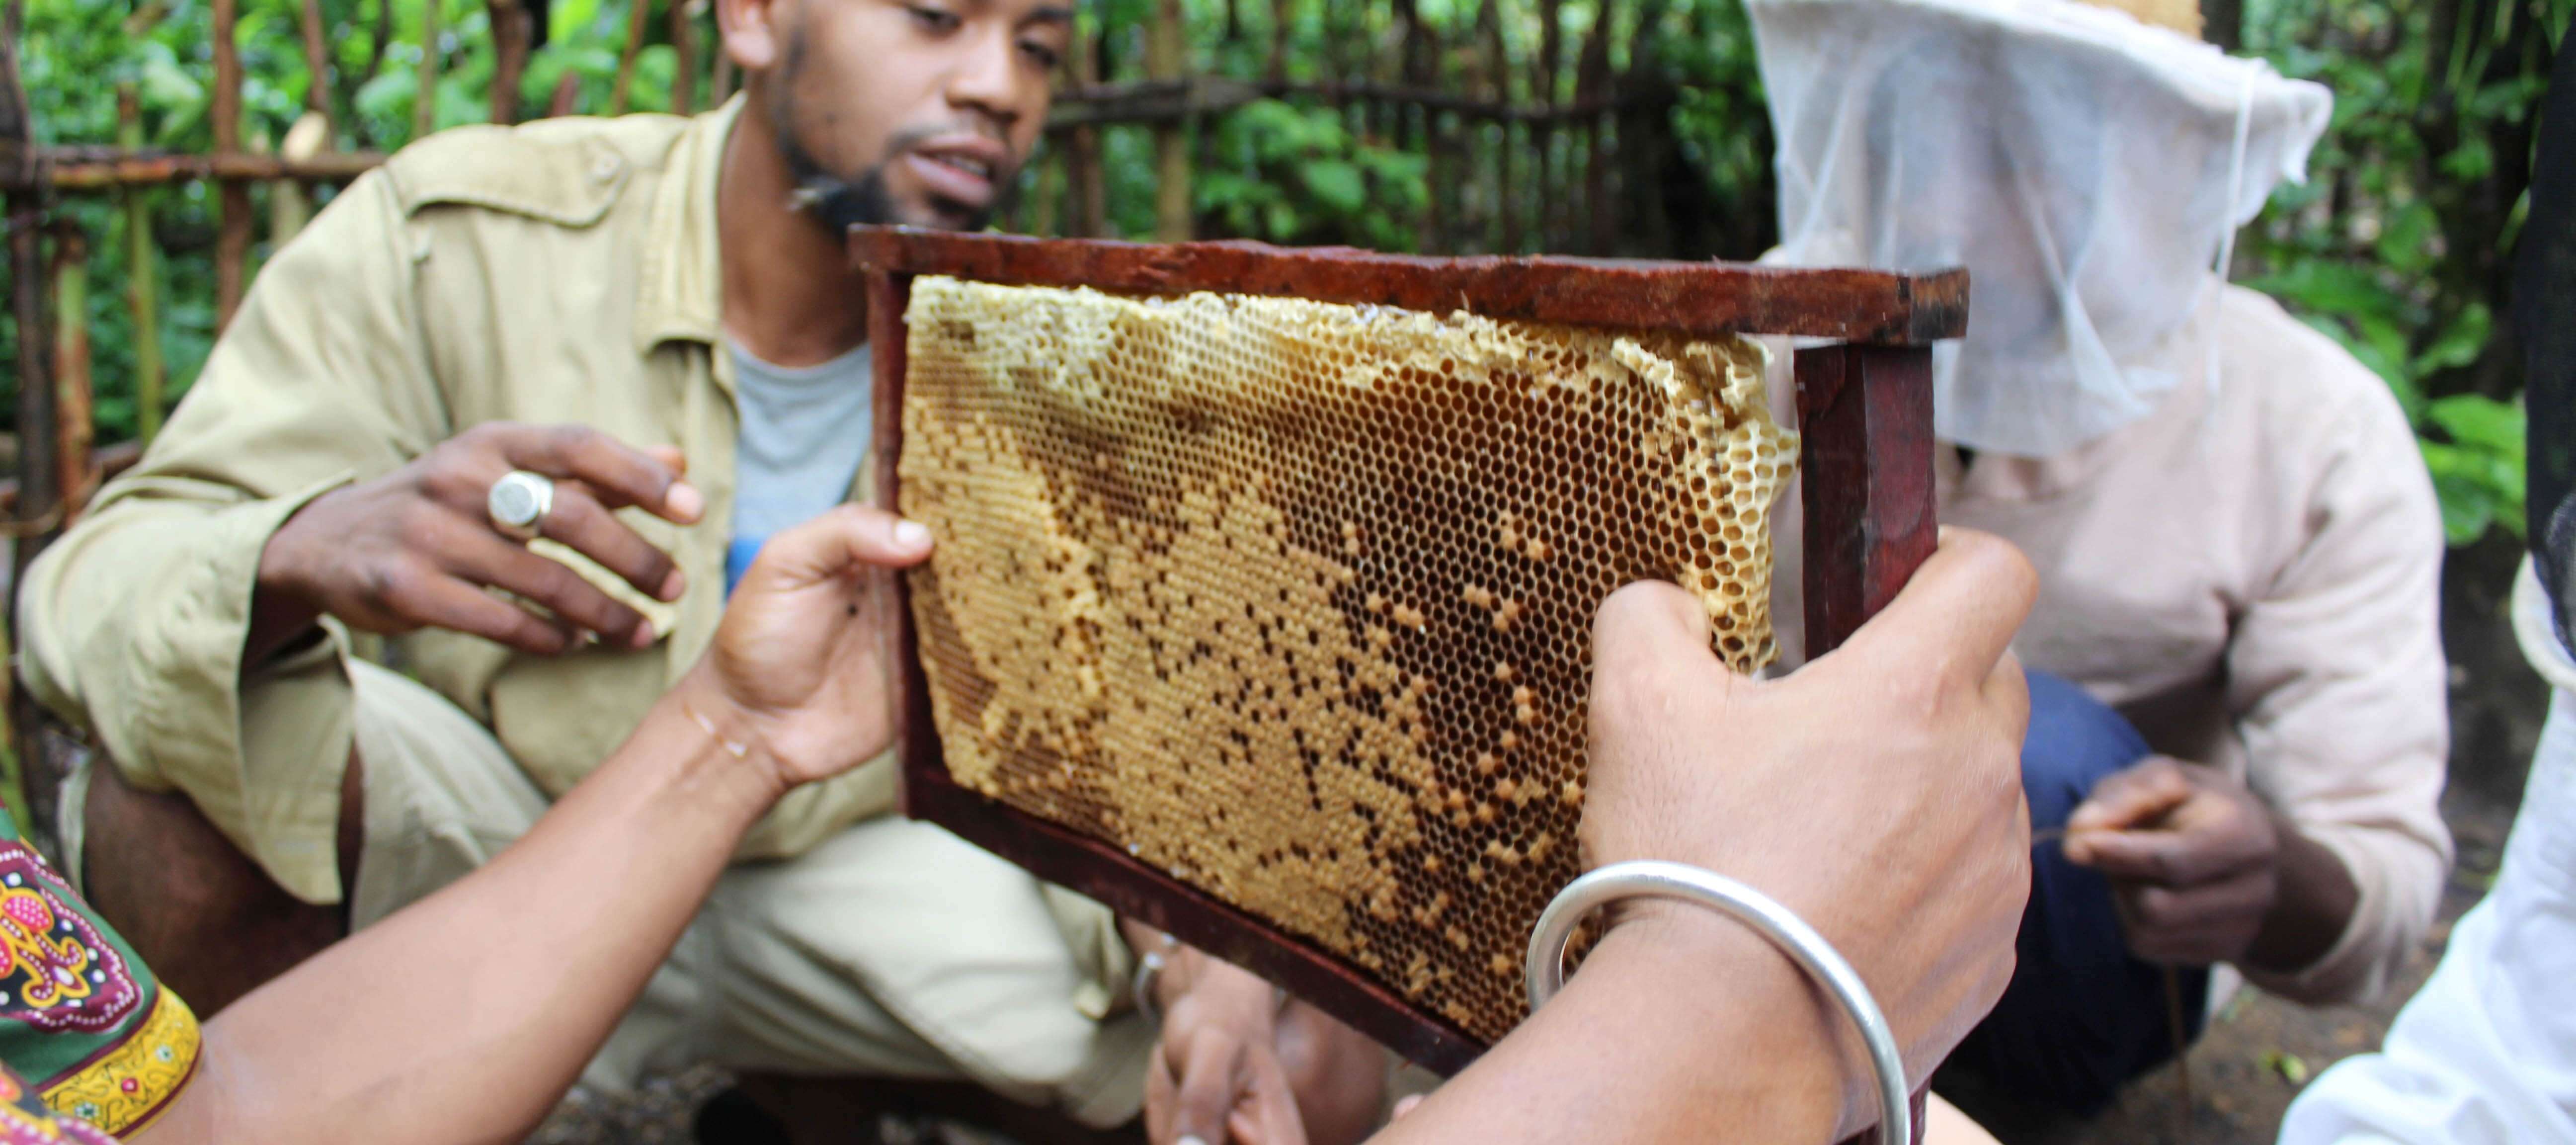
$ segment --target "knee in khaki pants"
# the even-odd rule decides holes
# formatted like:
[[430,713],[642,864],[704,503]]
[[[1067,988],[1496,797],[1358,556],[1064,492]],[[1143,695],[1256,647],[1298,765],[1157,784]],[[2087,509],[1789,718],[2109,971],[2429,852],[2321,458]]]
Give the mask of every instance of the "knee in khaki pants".
[[[66,862],[87,896],[179,993],[208,1015],[336,940],[348,925],[365,925],[469,872],[533,824],[546,802],[483,728],[436,693],[393,672],[364,662],[344,662],[327,645],[266,672],[242,697],[245,768],[237,775],[129,775],[115,762],[93,757],[66,783],[60,828]],[[333,887],[352,858],[357,872],[354,894],[313,894]],[[358,761],[359,790],[343,790],[350,760]]]

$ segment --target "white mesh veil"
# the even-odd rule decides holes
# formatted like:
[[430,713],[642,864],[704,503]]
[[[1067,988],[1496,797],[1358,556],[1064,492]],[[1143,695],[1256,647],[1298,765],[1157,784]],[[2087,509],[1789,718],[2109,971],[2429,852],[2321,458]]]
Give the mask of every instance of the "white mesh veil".
[[2330,118],[2328,91],[2128,16],[2059,0],[1751,0],[1751,12],[1777,136],[1782,245],[1771,258],[1793,264],[1923,269],[1963,264],[1972,274],[1969,335],[1936,348],[1936,422],[1941,438],[1987,451],[2036,457],[2059,453],[2142,417],[2176,380],[2165,343],[2214,292],[2213,263],[2236,227],[2254,217],[2281,179],[2303,180],[2306,156]]

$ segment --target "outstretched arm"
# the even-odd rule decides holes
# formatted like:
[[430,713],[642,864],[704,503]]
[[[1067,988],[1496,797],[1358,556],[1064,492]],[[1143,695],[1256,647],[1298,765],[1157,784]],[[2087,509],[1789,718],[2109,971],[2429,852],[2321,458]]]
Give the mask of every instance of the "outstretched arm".
[[551,1108],[661,962],[721,872],[740,836],[790,788],[841,772],[880,753],[891,736],[882,643],[864,604],[890,568],[920,561],[931,547],[926,531],[873,509],[847,507],[774,538],[737,590],[710,653],[656,706],[626,744],[489,866],[333,948],[226,1009],[207,1025],[199,1075],[139,1142],[155,1145],[232,1141],[342,1142],[360,1125],[367,1140],[388,1144],[518,1140]]
[[[1610,599],[1596,621],[1590,795],[1581,832],[1587,866],[1647,857],[1688,862],[1740,880],[1788,906],[1830,940],[1865,978],[1903,1045],[1910,1075],[1920,1081],[1991,1006],[2012,974],[2014,937],[2028,888],[2027,813],[2017,775],[2028,698],[2018,666],[2004,650],[2033,598],[2034,574],[2014,550],[1991,538],[1954,530],[1901,596],[1839,651],[1776,683],[1731,676],[1713,659],[1697,605],[1669,586],[1633,586]],[[1822,1145],[1867,1126],[1869,1094],[1857,1040],[1790,963],[1746,928],[1660,902],[1624,913],[1554,1001],[1384,1135],[1383,1141],[1735,1140]]]

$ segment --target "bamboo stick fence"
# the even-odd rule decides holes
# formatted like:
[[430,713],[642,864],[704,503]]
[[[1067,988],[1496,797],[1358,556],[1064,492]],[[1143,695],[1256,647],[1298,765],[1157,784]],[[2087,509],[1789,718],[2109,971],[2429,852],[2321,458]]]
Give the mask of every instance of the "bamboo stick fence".
[[[1080,237],[1109,235],[1112,215],[1104,143],[1113,130],[1149,131],[1155,171],[1153,238],[1186,240],[1202,231],[1193,175],[1223,163],[1208,145],[1213,121],[1261,99],[1335,110],[1358,136],[1427,155],[1430,201],[1411,222],[1425,251],[1677,254],[1664,246],[1664,126],[1676,97],[1652,67],[1652,40],[1675,0],[1598,0],[1593,28],[1569,44],[1562,0],[1535,0],[1540,43],[1515,50],[1511,28],[1528,23],[1527,0],[1468,0],[1477,14],[1447,40],[1410,0],[1270,0],[1260,75],[1222,75],[1193,70],[1184,0],[1153,0],[1153,19],[1140,29],[1081,20],[1035,169],[1004,223],[1011,229]],[[272,187],[271,243],[283,243],[302,222],[314,187],[344,184],[385,160],[377,151],[331,151],[334,78],[351,87],[368,76],[334,77],[322,0],[302,0],[297,27],[309,76],[306,119],[278,152],[244,140],[243,71],[237,38],[241,0],[211,0],[213,152],[193,155],[146,148],[133,88],[120,90],[116,142],[38,146],[17,63],[25,0],[0,8],[0,195],[5,195],[10,311],[17,325],[16,480],[0,482],[0,528],[16,538],[11,580],[68,523],[104,479],[132,462],[162,423],[167,385],[158,342],[162,316],[146,189],[196,181],[218,192],[214,257],[218,330],[238,308],[252,268],[254,184]],[[79,195],[111,196],[122,210],[141,440],[94,449],[87,312],[86,239],[56,205]],[[680,114],[725,100],[738,80],[712,35],[709,0],[637,0],[604,113],[629,109],[656,10],[678,66],[669,106]],[[494,55],[489,120],[516,122],[536,21],[526,0],[485,0]],[[425,4],[412,134],[431,131],[442,64],[440,3]],[[12,688],[9,737],[17,760],[45,760],[35,733],[42,715]],[[1321,79],[1291,78],[1292,40],[1301,20],[1320,20]],[[38,765],[20,822],[42,832],[51,785]],[[1253,43],[1242,0],[1223,0],[1227,44]],[[542,113],[580,113],[577,77],[567,73]],[[373,67],[383,66],[390,8],[379,9]]]

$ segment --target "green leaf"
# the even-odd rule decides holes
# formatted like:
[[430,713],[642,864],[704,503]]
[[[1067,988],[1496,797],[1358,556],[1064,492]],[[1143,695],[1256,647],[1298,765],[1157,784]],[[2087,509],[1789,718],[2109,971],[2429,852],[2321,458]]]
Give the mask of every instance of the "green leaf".
[[2428,267],[2439,258],[2433,241],[2439,234],[2438,219],[2430,205],[2416,200],[2397,210],[2384,227],[2375,246],[2382,262],[2394,268],[2409,269]]
[[2432,402],[2427,408],[2427,417],[2461,447],[2496,456],[2513,466],[2519,466],[2524,458],[2527,439],[2525,412],[2518,403],[2500,401],[2481,395],[2470,394],[2447,397]]
[[1325,206],[1337,212],[1350,213],[1359,211],[1367,203],[1367,188],[1365,179],[1359,167],[1347,161],[1325,160],[1307,164],[1298,172],[1306,188]]
[[2293,1085],[2303,1084],[2310,1075],[2309,1067],[2301,1057],[2281,1051],[2275,1050],[2263,1053],[2258,1060],[2262,1069],[2276,1074]]
[[2246,285],[2272,295],[2295,308],[2347,318],[2374,316],[2393,321],[2401,320],[2407,307],[2406,300],[2381,282],[2372,269],[2360,264],[2306,259],[2275,274],[2253,278]]
[[369,118],[390,120],[408,115],[417,89],[417,74],[414,69],[398,68],[384,71],[361,86],[355,94],[353,102],[358,113]]
[[2474,364],[2483,353],[2492,333],[2492,316],[2483,303],[2472,301],[2415,361],[2411,371],[2419,378],[2444,370],[2462,368]]
[[2449,178],[2466,183],[2473,183],[2487,179],[2494,171],[2494,152],[2484,135],[2473,135],[2441,160],[2440,169]]

